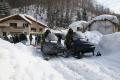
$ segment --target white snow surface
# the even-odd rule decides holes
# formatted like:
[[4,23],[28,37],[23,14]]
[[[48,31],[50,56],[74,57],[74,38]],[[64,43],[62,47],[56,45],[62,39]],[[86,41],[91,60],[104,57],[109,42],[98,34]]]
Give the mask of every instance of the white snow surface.
[[90,24],[95,21],[104,20],[109,20],[114,23],[119,24],[119,21],[117,17],[113,15],[104,14],[99,16],[98,16],[92,19],[89,23]]
[[98,44],[103,36],[100,32],[96,31],[88,31],[84,33],[84,34],[88,40],[90,42],[96,45]]
[[[114,34],[103,36],[103,38],[102,39],[98,45],[99,47],[99,44],[102,45],[106,44],[109,46],[108,49],[111,45],[111,48],[113,43],[114,50],[109,55],[109,51],[105,51],[107,52],[106,55],[103,55],[99,57],[95,56],[90,56],[93,54],[89,53],[87,54],[81,59],[76,59],[72,57],[67,58],[59,57],[54,57],[52,58],[48,61],[43,60],[42,53],[40,50],[35,48],[36,47],[31,46],[27,45],[29,46],[24,45],[21,43],[16,44],[12,44],[1,39],[0,40],[0,80],[120,80],[120,57],[119,51],[120,53],[119,46],[120,47],[118,43],[120,38],[118,37],[120,34],[120,33],[116,33]],[[87,34],[92,35],[94,35],[90,32],[87,32]],[[112,39],[110,42],[107,40]],[[100,33],[94,32],[95,35],[95,33],[99,34]],[[107,46],[103,47],[107,49]],[[104,50],[102,47],[100,50]],[[117,49],[114,48],[118,47]],[[93,39],[95,39],[94,37]],[[116,39],[113,39],[114,38]],[[116,53],[113,53],[114,52]]]
[[19,43],[15,45],[8,42],[4,41],[0,39],[0,80],[64,80],[63,76],[60,74],[50,66],[50,64],[42,59],[43,58],[38,58],[33,56],[33,53],[35,53],[33,47],[31,46],[28,47],[24,45],[21,43]]
[[119,35],[120,37],[120,32],[117,32],[112,34],[106,35],[104,35],[98,45],[97,44],[96,52],[100,51],[103,55],[109,54],[109,55],[113,54],[116,55],[116,53],[120,53],[120,39]]

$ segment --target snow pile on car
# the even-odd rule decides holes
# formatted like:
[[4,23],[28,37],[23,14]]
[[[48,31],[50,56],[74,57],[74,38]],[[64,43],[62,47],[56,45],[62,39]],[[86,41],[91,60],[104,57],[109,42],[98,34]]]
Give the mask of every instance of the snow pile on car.
[[57,72],[57,71],[53,69],[49,63],[45,61],[41,58],[40,58],[33,56],[34,51],[32,46],[29,47],[24,45],[21,43],[16,44],[12,44],[1,39],[0,40],[0,80],[64,80],[63,76]]
[[78,27],[81,29],[84,29],[82,28],[86,29],[88,22],[84,21],[75,21],[77,22],[73,22],[73,23],[69,25],[69,28],[73,29],[74,32],[76,32]]
[[115,53],[120,53],[120,33],[118,32],[116,33],[111,34],[107,35],[104,35],[101,40],[97,47],[96,48],[96,52],[98,52],[98,51],[102,54],[111,54],[111,53],[115,55],[117,54]]

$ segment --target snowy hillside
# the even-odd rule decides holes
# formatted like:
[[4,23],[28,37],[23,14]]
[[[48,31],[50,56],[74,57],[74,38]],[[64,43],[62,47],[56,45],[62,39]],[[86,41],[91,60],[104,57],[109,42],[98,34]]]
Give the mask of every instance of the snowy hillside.
[[[120,59],[119,61],[120,56],[119,51],[120,53],[119,48],[115,49],[116,50],[118,50],[117,53],[116,53],[109,55],[109,53],[106,54],[99,57],[95,56],[91,56],[91,53],[88,53],[88,54],[83,57],[85,58],[79,59],[79,60],[72,57],[68,58],[59,57],[55,57],[48,61],[43,60],[41,51],[31,46],[26,46],[21,43],[16,44],[12,44],[1,39],[0,40],[0,80],[120,80]],[[116,37],[120,34],[118,33],[114,34],[113,34],[106,36],[104,36],[102,42],[100,42],[100,45],[105,45],[105,43],[110,47],[107,48],[111,47],[110,44],[113,44],[113,47],[120,47],[120,46],[115,46],[118,44],[119,40],[120,39]],[[109,36],[116,39],[116,42],[112,40],[111,39],[109,43],[106,42],[109,38]],[[107,46],[104,48],[106,49]],[[102,50],[101,48],[100,50]],[[114,52],[116,51],[112,51]]]

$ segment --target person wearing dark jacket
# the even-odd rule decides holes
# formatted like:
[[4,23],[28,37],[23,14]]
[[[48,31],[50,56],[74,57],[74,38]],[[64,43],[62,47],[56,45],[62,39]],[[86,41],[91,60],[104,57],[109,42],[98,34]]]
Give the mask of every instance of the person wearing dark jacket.
[[39,45],[41,37],[39,36],[41,35],[35,35],[35,44],[36,46]]
[[15,43],[18,43],[20,41],[18,35],[16,33],[15,38]]
[[30,46],[32,44],[32,40],[33,38],[31,33],[29,37],[30,42]]
[[52,32],[50,30],[46,30],[46,32],[42,35],[42,39],[41,48],[45,43],[45,39],[48,35],[48,34]]
[[70,50],[72,48],[73,44],[73,30],[70,28],[68,31],[68,32],[65,38],[65,44],[67,49]]
[[20,41],[25,41],[23,40],[27,41],[27,39],[26,35],[22,33],[22,35],[21,33],[19,37]]
[[9,41],[9,39],[6,34],[4,37],[4,40]]
[[19,38],[20,42],[23,42],[21,43],[26,44],[27,40],[27,36],[23,33],[21,34],[20,34]]

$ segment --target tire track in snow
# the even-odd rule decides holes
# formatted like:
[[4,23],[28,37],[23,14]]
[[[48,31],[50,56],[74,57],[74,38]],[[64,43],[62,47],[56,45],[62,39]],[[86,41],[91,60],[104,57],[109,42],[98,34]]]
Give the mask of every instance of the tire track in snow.
[[[68,70],[72,72],[71,74],[75,75],[77,77],[81,76],[84,77],[85,80],[116,80],[112,78],[110,78],[112,77],[107,74],[101,71],[100,67],[96,65],[92,65],[83,61],[77,60],[71,61],[73,60],[60,58],[56,60],[56,64],[55,61],[53,62],[52,60],[52,64],[54,64],[56,70],[58,70],[60,72],[59,70],[63,69],[59,66],[57,66],[58,68],[57,67],[56,69],[56,65],[62,65]],[[95,70],[92,68],[97,68],[97,71],[93,71]],[[79,79],[75,78],[77,79],[71,79],[74,80],[81,80]],[[75,73],[77,74],[74,74]]]
[[[90,59],[89,62],[96,64],[103,67],[101,69],[104,73],[106,70],[106,74],[108,74],[114,78],[116,80],[120,80],[120,74],[119,69],[120,65],[117,64],[120,63],[116,61],[116,60],[108,58],[104,58],[100,59],[102,58],[98,59],[100,58],[97,59],[93,60],[95,59]],[[107,62],[110,61],[110,63]],[[104,60],[104,64],[103,62]]]
[[78,74],[78,73],[68,68],[67,65],[63,64],[61,60],[60,59],[56,59],[53,61],[52,59],[50,62],[53,67],[60,73],[63,75],[66,80],[87,80],[83,78],[85,77]]
[[[105,69],[101,66],[96,63],[96,64],[89,61],[87,60],[89,59],[84,60],[82,59],[78,60],[74,59],[72,62],[71,58],[69,59],[64,59],[60,57],[56,59],[55,58],[50,60],[51,61],[47,61],[50,62],[54,69],[55,69],[64,76],[65,79],[68,80],[68,79],[71,80],[115,80],[117,79],[113,79],[113,76],[111,77],[112,76],[107,73],[105,72],[107,72],[106,69]],[[98,70],[93,70],[96,69]]]

